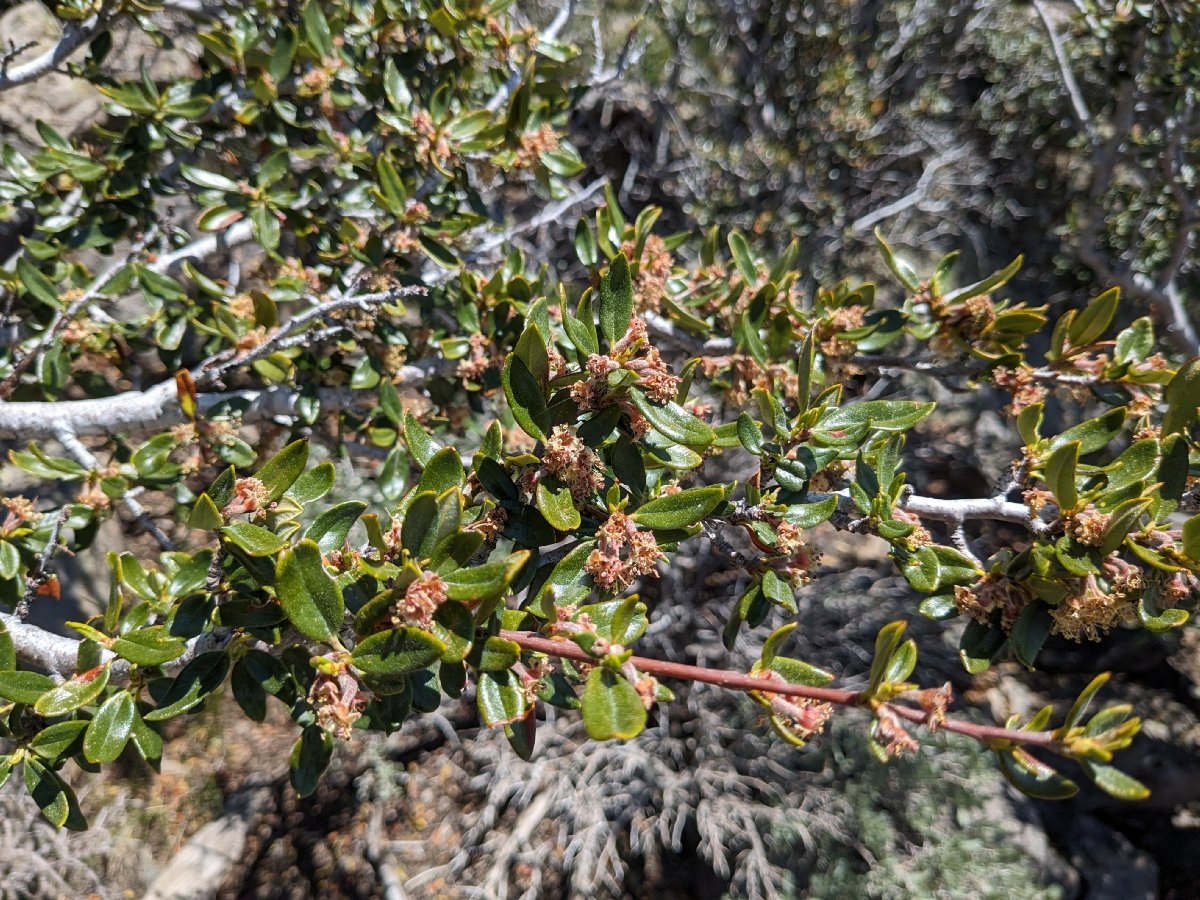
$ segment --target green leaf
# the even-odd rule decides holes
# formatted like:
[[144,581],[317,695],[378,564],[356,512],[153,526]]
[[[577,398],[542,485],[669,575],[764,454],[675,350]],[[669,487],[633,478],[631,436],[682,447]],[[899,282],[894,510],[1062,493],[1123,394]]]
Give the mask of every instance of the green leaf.
[[110,648],[119,656],[138,666],[158,666],[177,658],[186,650],[186,642],[169,634],[164,626],[159,625],[132,630],[114,640]]
[[1080,764],[1086,773],[1097,786],[1112,796],[1124,801],[1144,800],[1150,796],[1150,790],[1141,782],[1111,766],[1097,763],[1087,760],[1081,760]]
[[1046,605],[1037,600],[1027,605],[1015,621],[1010,637],[1010,646],[1017,660],[1028,669],[1033,670],[1036,658],[1049,634],[1053,624],[1053,620]]
[[77,799],[72,789],[59,775],[32,756],[26,756],[23,762],[23,779],[26,789],[47,820],[56,827],[65,827],[71,830],[79,831],[86,830],[87,824],[79,808]]
[[597,742],[614,738],[626,740],[636,737],[645,728],[647,713],[635,688],[624,678],[616,675],[607,668],[597,667],[589,671],[581,702],[582,717],[589,737]]
[[0,671],[0,698],[16,703],[27,705],[34,705],[41,696],[56,687],[55,682],[46,675],[29,671],[11,670]]
[[884,431],[907,431],[924,419],[934,410],[936,404],[911,401],[885,401],[879,400],[854,403],[828,411],[819,421],[817,427],[825,431],[834,431],[866,425],[875,430]]
[[405,441],[414,460],[424,469],[441,447],[425,431],[411,413],[406,412],[404,417],[403,430]]
[[42,729],[29,742],[29,748],[45,760],[55,762],[76,754],[80,751],[84,733],[89,723],[81,719],[73,719],[55,724]]
[[18,278],[32,296],[44,304],[51,307],[57,307],[59,300],[58,291],[53,282],[23,256],[19,256],[16,265],[16,273]]
[[892,248],[883,237],[880,229],[876,228],[874,234],[884,255],[887,266],[907,289],[914,292],[920,288],[920,280],[912,266],[901,257],[896,256]]
[[221,175],[196,168],[187,164],[181,164],[179,170],[181,175],[187,180],[204,189],[237,194],[241,189],[236,181]]
[[351,500],[336,505],[321,513],[304,532],[304,537],[317,543],[318,548],[323,555],[343,547],[351,529],[369,505],[365,501]]
[[576,225],[574,236],[574,244],[577,256],[582,264],[590,268],[596,264],[598,257],[596,238],[586,217],[580,217]]
[[308,0],[304,7],[302,15],[303,35],[305,40],[315,52],[319,59],[323,61],[333,56],[334,47],[331,29],[318,0]]
[[[143,716],[146,721],[162,721],[189,711],[220,687],[229,669],[230,663],[228,654],[221,651],[210,651],[197,656],[181,670],[159,701],[157,708]],[[135,723],[134,739],[138,740]]]
[[485,671],[479,674],[476,697],[481,719],[488,727],[510,724],[524,718],[527,708],[525,693],[517,677],[509,670],[491,672]]
[[463,661],[471,651],[475,635],[475,626],[473,617],[469,609],[461,603],[450,600],[441,604],[435,612],[433,629],[436,637],[444,643],[447,649],[441,654],[441,662],[446,663],[458,663]]
[[[1102,556],[1106,556],[1118,549],[1130,531],[1137,527],[1140,519],[1149,509],[1154,500],[1146,498],[1135,498],[1121,503],[1111,512],[1109,523],[1105,528],[1099,550]],[[1200,552],[1200,542],[1195,548]]]
[[988,293],[1005,284],[1015,276],[1023,264],[1023,256],[1019,256],[1003,269],[980,281],[943,294],[942,301],[945,305],[979,296]]
[[652,500],[639,507],[630,517],[635,523],[644,528],[659,530],[682,529],[698,523],[721,503],[725,496],[725,488],[719,484],[688,489]]
[[417,487],[418,492],[432,491],[438,496],[450,488],[461,488],[466,474],[456,447],[446,447],[437,451],[426,463]]
[[1079,791],[1074,782],[1062,776],[1052,768],[1020,748],[997,751],[997,757],[1002,773],[1016,788],[1027,795],[1038,799],[1053,800],[1065,799],[1075,795]]
[[302,505],[312,502],[324,496],[331,490],[335,482],[335,469],[332,463],[327,461],[316,466],[296,479],[286,493]]
[[1196,407],[1200,407],[1200,356],[1195,356],[1182,364],[1162,394],[1166,404],[1166,413],[1163,417],[1162,434],[1171,434],[1177,432],[1186,432],[1196,418]]
[[546,478],[537,483],[536,494],[536,507],[550,525],[560,532],[572,532],[581,525],[581,517],[569,487],[555,479],[551,485]]
[[1089,346],[1102,337],[1110,325],[1116,312],[1119,302],[1119,288],[1114,287],[1099,295],[1074,317],[1068,328],[1068,334],[1072,346],[1078,348]]
[[452,600],[475,602],[485,601],[500,596],[508,589],[530,556],[530,551],[526,550],[512,554],[503,560],[491,561],[478,566],[457,569],[442,576],[446,586],[447,597]]
[[301,439],[290,443],[262,466],[255,476],[268,488],[270,501],[277,501],[296,481],[306,468],[309,452],[309,444],[307,440]]
[[876,638],[867,694],[874,694],[885,680],[892,659],[901,646],[906,625],[903,621],[896,621],[884,626],[878,633]]
[[[319,727],[311,726],[305,728],[294,745],[289,758],[289,781],[299,797],[307,797],[315,791],[319,784],[320,777],[328,766],[332,756],[333,746],[333,737]],[[315,2],[310,2],[310,6],[316,6]]]
[[883,682],[890,684],[902,683],[911,675],[916,666],[918,653],[915,641],[908,639],[902,643],[892,655],[884,672]]
[[987,670],[992,660],[999,652],[1006,640],[1001,629],[971,619],[967,624],[960,639],[960,659],[965,669],[971,674],[979,674]]
[[632,318],[634,298],[629,262],[623,253],[619,253],[611,262],[600,282],[598,312],[600,328],[611,345],[624,336],[629,327]]
[[264,557],[271,556],[286,546],[287,541],[266,528],[248,523],[237,523],[218,529],[224,538],[244,551],[252,557]]
[[1079,725],[1091,703],[1100,689],[1104,686],[1111,677],[1110,673],[1105,672],[1096,676],[1079,695],[1064,719],[1061,729],[1065,732]]
[[496,636],[487,636],[482,643],[476,644],[472,657],[472,665],[479,671],[496,672],[510,669],[520,659],[521,647],[515,642]]
[[1063,513],[1068,515],[1077,507],[1079,499],[1075,484],[1076,472],[1081,446],[1081,441],[1073,441],[1058,447],[1052,452],[1045,465],[1045,481]]
[[221,527],[225,521],[219,509],[207,493],[202,493],[194,505],[188,523],[189,527],[202,530],[215,530]]
[[407,674],[421,669],[438,659],[447,651],[447,644],[432,635],[413,627],[404,627],[371,635],[363,639],[355,648],[351,655],[351,663],[365,674],[372,675],[394,676]]
[[102,693],[108,682],[110,673],[109,666],[105,665],[74,676],[41,695],[32,706],[39,715],[50,718],[66,715],[96,700]]
[[11,671],[15,669],[16,663],[16,656],[14,644],[6,624],[0,619],[0,673]]
[[593,587],[590,576],[584,570],[585,563],[596,546],[596,540],[585,540],[575,547],[555,565],[528,607],[530,611],[544,619],[554,620],[557,609],[576,606],[591,594]]
[[524,361],[517,357],[513,352],[507,356],[501,375],[502,384],[510,410],[518,425],[528,434],[537,440],[544,441],[550,428],[549,418],[545,395],[537,380]]
[[1088,420],[1068,429],[1052,439],[1048,449],[1053,451],[1066,444],[1076,441],[1080,442],[1079,457],[1106,447],[1122,430],[1127,412],[1124,407],[1119,407],[1093,419]]
[[128,741],[135,715],[134,699],[128,691],[120,691],[109,698],[99,709],[87,727],[83,743],[84,758],[93,763],[105,763],[114,761],[121,753]]
[[343,598],[334,581],[325,570],[320,549],[314,541],[305,537],[295,547],[285,550],[280,556],[276,569],[276,590],[281,606],[293,625],[307,637],[327,643],[331,642],[343,624],[345,610]]
[[635,389],[630,392],[630,396],[635,406],[650,423],[652,427],[668,439],[692,448],[707,449],[715,439],[715,435],[709,426],[673,401],[661,406],[653,402],[640,390]]
[[757,269],[745,237],[739,232],[735,230],[728,235],[728,245],[737,269],[743,280],[747,286],[753,286],[757,280]]
[[763,438],[761,429],[756,421],[745,412],[740,412],[737,422],[737,432],[740,443],[750,453],[756,456],[761,455],[763,447]]

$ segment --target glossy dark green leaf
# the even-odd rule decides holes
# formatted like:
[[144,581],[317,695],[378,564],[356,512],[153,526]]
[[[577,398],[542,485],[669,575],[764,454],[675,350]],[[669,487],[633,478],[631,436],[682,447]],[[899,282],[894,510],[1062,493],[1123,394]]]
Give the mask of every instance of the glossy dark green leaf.
[[1043,603],[1035,601],[1027,605],[1014,623],[1010,637],[1010,646],[1016,659],[1023,665],[1032,670],[1037,656],[1050,632],[1053,622],[1048,609]]
[[1068,329],[1068,334],[1073,347],[1086,347],[1103,337],[1113,319],[1119,304],[1119,288],[1114,287],[1099,295],[1075,316]]
[[1078,504],[1078,495],[1075,484],[1076,472],[1081,446],[1080,441],[1073,441],[1058,447],[1048,458],[1045,465],[1045,481],[1063,513],[1071,513]]
[[163,626],[152,626],[131,630],[113,641],[111,648],[117,655],[139,666],[158,666],[177,658],[186,650],[186,642],[169,634]]
[[598,310],[600,329],[611,345],[623,337],[628,329],[632,317],[634,297],[629,262],[623,253],[619,253],[610,263],[600,282]]
[[368,503],[356,500],[349,500],[331,507],[320,514],[304,532],[304,537],[317,543],[318,548],[323,555],[343,547],[351,529],[366,509]]
[[128,691],[119,691],[103,703],[87,727],[83,743],[83,751],[87,760],[94,763],[104,763],[113,761],[119,756],[128,741],[136,713],[133,698]]
[[589,672],[581,700],[582,717],[589,737],[594,740],[601,741],[615,738],[625,740],[633,739],[645,728],[647,712],[636,690],[628,680],[603,667],[596,667]]
[[335,484],[335,469],[331,462],[327,461],[316,466],[298,477],[286,493],[301,504],[306,504],[319,499],[327,494]]
[[817,427],[825,431],[835,431],[863,426],[882,431],[907,431],[928,416],[937,404],[905,401],[868,400],[833,409],[821,417]]
[[328,766],[332,756],[333,746],[332,736],[316,726],[308,726],[294,745],[289,758],[289,781],[299,797],[306,797],[314,793],[319,784],[320,777]]
[[0,698],[13,702],[32,706],[47,692],[55,688],[56,684],[51,678],[40,673],[11,669],[0,672]]
[[110,674],[110,666],[104,665],[74,676],[42,694],[33,705],[34,709],[39,715],[49,718],[65,715],[93,702],[101,695],[108,682]]
[[705,423],[694,415],[673,402],[662,405],[652,402],[641,390],[635,389],[630,392],[630,396],[635,406],[646,418],[654,429],[669,439],[692,448],[705,449],[713,443],[715,436],[711,428]]
[[1051,800],[1061,800],[1075,795],[1078,791],[1076,784],[1063,776],[1028,752],[1019,748],[1008,749],[996,752],[1001,771],[1014,787],[1027,795],[1038,799]]
[[505,559],[491,561],[477,566],[457,569],[442,576],[446,586],[447,597],[452,600],[475,602],[485,601],[501,595],[507,590],[530,556],[529,551],[520,551],[510,555]]
[[299,631],[308,637],[318,641],[329,642],[342,626],[345,612],[344,602],[340,591],[325,569],[320,549],[313,540],[305,538],[294,547],[286,550],[281,554],[276,569],[276,593],[286,615]]
[[1005,642],[1004,633],[998,628],[971,619],[967,624],[960,639],[960,659],[966,671],[972,674],[979,674],[987,670]]
[[1070,428],[1050,440],[1048,449],[1052,452],[1065,445],[1075,441],[1080,443],[1079,457],[1106,447],[1121,432],[1128,411],[1123,407],[1112,410],[1096,418],[1088,420]]
[[63,827],[77,831],[86,830],[87,824],[81,813],[76,796],[68,784],[54,771],[46,766],[35,757],[27,756],[23,762],[23,781],[28,792],[47,820],[56,827]]
[[447,645],[433,635],[416,628],[407,626],[374,634],[363,639],[355,648],[351,655],[352,664],[366,674],[391,676],[407,674],[423,668],[439,658],[447,651]]
[[142,717],[149,722],[165,720],[189,711],[220,687],[230,667],[228,654],[220,651],[210,651],[197,656],[184,667],[161,697],[156,708]]
[[631,515],[631,519],[643,528],[667,530],[685,528],[695,524],[711,513],[724,498],[726,490],[720,484],[687,489],[652,500],[642,505]]
[[558,531],[571,532],[581,525],[581,517],[569,487],[555,479],[556,484],[552,484],[544,479],[537,484],[535,499],[536,506],[548,523]]
[[1162,421],[1161,434],[1165,436],[1177,432],[1184,433],[1196,419],[1197,407],[1200,407],[1200,357],[1195,357],[1184,363],[1178,370],[1165,389],[1164,399],[1167,404],[1167,410]]
[[519,680],[511,670],[491,671],[480,672],[476,692],[476,699],[481,719],[489,727],[513,723],[524,718],[527,711],[527,700]]
[[267,529],[250,523],[238,522],[219,529],[223,537],[252,557],[270,557],[286,546],[287,540]]
[[215,530],[221,527],[225,521],[219,509],[207,493],[202,493],[193,506],[188,523],[189,527],[202,530]]
[[591,580],[584,567],[589,556],[596,547],[596,540],[585,540],[575,547],[555,565],[529,605],[529,610],[543,619],[555,619],[557,609],[576,606],[592,594],[593,586]]
[[736,267],[744,282],[749,286],[754,286],[757,281],[757,268],[750,251],[749,246],[744,236],[739,231],[731,231],[728,237],[728,244]]
[[509,354],[502,370],[501,379],[510,411],[519,426],[532,437],[538,440],[545,440],[550,429],[548,410],[544,392],[526,364],[514,354]]
[[271,502],[278,500],[296,481],[304,471],[307,464],[309,452],[308,440],[300,439],[289,444],[262,466],[255,475],[267,488]]

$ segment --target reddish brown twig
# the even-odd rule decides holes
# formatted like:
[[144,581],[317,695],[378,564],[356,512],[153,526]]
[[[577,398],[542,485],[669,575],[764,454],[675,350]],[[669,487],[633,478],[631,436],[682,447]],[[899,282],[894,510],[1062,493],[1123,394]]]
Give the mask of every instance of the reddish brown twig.
[[[743,673],[635,656],[630,659],[638,671],[655,676],[711,684],[733,689],[794,696],[846,706],[864,706],[861,691],[795,684],[748,675]],[[1051,731],[1028,732],[950,719],[939,722],[938,728],[967,736],[984,743],[991,741],[1007,741],[1023,745],[1056,748],[1060,742]],[[531,632],[501,630],[500,636],[516,643],[526,650],[581,662],[593,664],[598,660],[571,640],[546,638]],[[927,725],[932,715],[924,710],[888,702],[879,704],[887,707],[898,717],[920,725]]]

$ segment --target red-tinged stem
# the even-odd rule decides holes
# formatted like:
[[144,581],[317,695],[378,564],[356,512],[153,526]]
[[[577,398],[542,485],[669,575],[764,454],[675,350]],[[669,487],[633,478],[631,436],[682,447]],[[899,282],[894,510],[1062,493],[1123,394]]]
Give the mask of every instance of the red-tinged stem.
[[[656,676],[711,684],[744,691],[753,691],[799,697],[846,706],[862,705],[860,691],[811,686],[766,679],[731,671],[634,656],[630,660],[639,671]],[[949,719],[936,726],[944,730],[965,735],[983,742],[997,740],[1052,748],[1059,743],[1050,731],[1028,732]],[[546,638],[531,632],[501,630],[500,636],[516,643],[525,650],[591,664],[598,660],[571,640]],[[890,703],[884,704],[899,717],[918,724],[927,725],[931,717],[927,711]]]

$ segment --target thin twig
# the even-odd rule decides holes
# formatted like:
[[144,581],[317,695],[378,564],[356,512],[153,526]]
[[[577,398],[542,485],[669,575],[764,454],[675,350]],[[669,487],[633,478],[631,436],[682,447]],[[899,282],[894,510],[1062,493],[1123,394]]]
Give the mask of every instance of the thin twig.
[[70,506],[64,506],[54,521],[45,547],[36,566],[30,569],[26,577],[27,587],[21,599],[14,608],[14,613],[18,619],[24,620],[28,615],[33,601],[42,587],[54,576],[50,569],[50,564],[55,554],[63,549],[59,541],[61,530],[70,515]]
[[[767,693],[797,697],[844,706],[860,706],[865,701],[860,691],[795,684],[748,675],[744,673],[634,656],[629,659],[638,671],[654,676],[709,684],[748,692]],[[936,727],[973,738],[982,742],[1005,741],[1054,749],[1061,743],[1050,731],[1028,732],[947,719]],[[501,629],[500,637],[517,643],[526,651],[544,654],[595,665],[597,659],[572,641],[548,639],[534,633]],[[887,702],[878,705],[915,724],[928,725],[932,717],[929,712]]]

